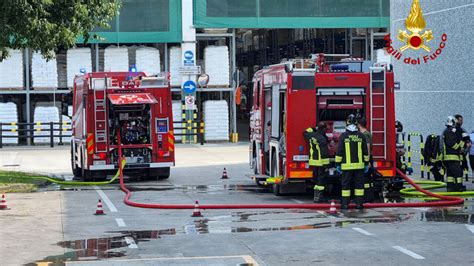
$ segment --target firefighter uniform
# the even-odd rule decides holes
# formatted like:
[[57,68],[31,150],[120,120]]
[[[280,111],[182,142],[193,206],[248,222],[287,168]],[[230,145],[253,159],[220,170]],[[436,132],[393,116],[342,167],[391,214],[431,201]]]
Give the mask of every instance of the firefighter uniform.
[[338,169],[342,170],[341,186],[342,186],[341,208],[345,209],[348,208],[351,194],[351,183],[354,182],[354,196],[357,208],[363,208],[364,194],[364,173],[367,169],[369,158],[365,136],[358,131],[352,131],[348,130],[340,136],[336,153],[335,161]]
[[309,165],[313,167],[313,175],[315,179],[316,184],[314,188],[314,202],[322,202],[324,197],[324,192],[326,188],[327,180],[327,174],[329,162],[328,140],[325,134],[321,132],[319,132],[312,128],[307,128],[304,133],[304,137],[309,144]]
[[461,158],[462,154],[461,150],[464,145],[465,144],[460,135],[456,133],[456,128],[448,126],[443,133],[444,147],[443,158],[443,162],[447,172],[447,191],[463,191],[463,171],[461,167]]

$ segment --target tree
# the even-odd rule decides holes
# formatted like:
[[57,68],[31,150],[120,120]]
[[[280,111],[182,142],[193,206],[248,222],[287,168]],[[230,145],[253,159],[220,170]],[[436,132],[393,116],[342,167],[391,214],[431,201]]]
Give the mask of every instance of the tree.
[[75,46],[78,37],[82,35],[86,44],[91,39],[97,39],[101,37],[89,33],[98,27],[109,27],[109,22],[117,13],[120,6],[120,0],[0,0],[0,62],[8,56],[8,48],[15,49],[31,48],[32,50],[41,52],[44,57],[49,59],[53,56],[52,51],[56,51],[61,48],[67,49]]

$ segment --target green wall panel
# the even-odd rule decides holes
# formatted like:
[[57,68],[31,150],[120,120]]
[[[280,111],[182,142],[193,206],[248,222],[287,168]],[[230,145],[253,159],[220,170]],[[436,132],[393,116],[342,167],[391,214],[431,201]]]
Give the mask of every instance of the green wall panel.
[[[117,17],[110,22],[111,27],[108,29],[99,28],[94,32],[105,39],[100,41],[93,40],[89,43],[153,43],[182,42],[181,25],[181,0],[122,0],[122,7]],[[82,42],[83,38],[79,38],[77,42]]]
[[389,27],[389,14],[390,4],[389,0],[241,0],[237,1],[233,0],[194,0],[194,23],[196,27],[201,28],[356,28]]

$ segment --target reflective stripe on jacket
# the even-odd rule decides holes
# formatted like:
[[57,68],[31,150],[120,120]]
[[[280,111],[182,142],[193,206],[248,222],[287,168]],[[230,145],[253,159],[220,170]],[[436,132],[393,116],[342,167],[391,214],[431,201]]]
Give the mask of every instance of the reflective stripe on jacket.
[[308,143],[310,152],[309,157],[309,166],[323,166],[329,164],[329,160],[328,155],[329,155],[328,146],[328,142],[327,137],[311,128],[309,128],[303,133],[304,137]]
[[453,131],[453,128],[445,128],[447,129],[443,132],[444,146],[443,160],[446,161],[460,161],[461,159],[461,150],[464,146],[464,142],[460,136],[460,135]]
[[357,131],[353,132],[347,131],[340,136],[337,149],[335,158],[336,164],[340,164],[342,170],[355,170],[364,169],[364,166],[368,164],[369,158],[367,147],[366,138],[363,134]]

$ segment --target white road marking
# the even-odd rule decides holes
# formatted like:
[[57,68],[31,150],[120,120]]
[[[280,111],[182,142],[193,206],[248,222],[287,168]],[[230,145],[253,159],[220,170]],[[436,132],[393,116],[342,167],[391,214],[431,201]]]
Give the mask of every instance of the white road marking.
[[472,232],[470,233],[474,233],[474,225],[465,224],[465,226],[468,227],[466,228]]
[[291,200],[299,204],[303,204],[305,202],[295,199],[293,199]]
[[139,248],[138,247],[133,238],[131,237],[125,237],[125,240],[128,246],[128,248],[135,249]]
[[97,192],[107,206],[111,212],[115,212],[119,211],[117,209],[107,196],[99,187],[96,186],[94,187]]
[[[254,266],[259,266],[258,262],[251,256],[249,255],[236,255],[234,256],[214,256],[192,257],[178,257],[162,258],[164,257],[158,258],[133,259],[129,259],[123,260],[125,259],[112,260],[115,262],[144,262],[148,261],[152,262],[163,261],[169,261],[198,260],[208,260],[212,259],[219,260],[225,259],[240,258],[244,260],[247,264]],[[66,265],[87,264],[89,264],[92,262],[88,261],[75,261],[73,262],[66,262]]]
[[123,219],[121,218],[116,218],[115,220],[118,226],[121,227],[125,227],[126,225]]
[[424,207],[416,207],[412,209],[418,210],[425,211],[431,210],[429,209],[431,208]]
[[391,246],[395,249],[415,259],[425,259],[424,257],[416,253],[404,248],[400,246]]
[[371,236],[375,235],[361,228],[355,227],[351,229],[353,229],[354,230],[365,235],[370,236]]

